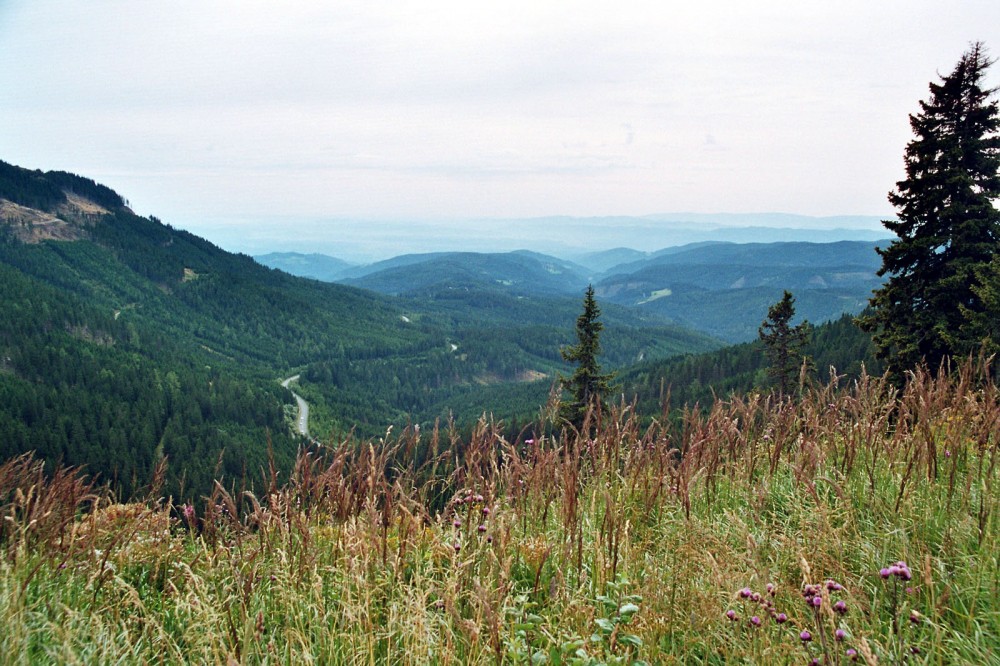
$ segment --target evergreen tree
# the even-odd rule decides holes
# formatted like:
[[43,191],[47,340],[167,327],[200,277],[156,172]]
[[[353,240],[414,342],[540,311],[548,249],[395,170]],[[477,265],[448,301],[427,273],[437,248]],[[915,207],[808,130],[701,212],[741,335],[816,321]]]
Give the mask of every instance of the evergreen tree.
[[887,221],[883,224],[899,238],[879,251],[884,263],[878,274],[889,278],[871,300],[872,312],[858,320],[865,330],[871,331],[879,353],[898,382],[906,371],[923,361],[935,370],[946,357],[972,353],[980,343],[981,328],[969,324],[985,311],[979,281],[1000,244],[1000,213],[992,203],[1000,197],[1000,123],[994,89],[983,88],[983,77],[993,61],[987,57],[983,45],[975,42],[941,83],[930,83],[930,99],[920,103],[921,112],[909,118],[915,136],[905,150],[906,176],[889,195],[889,202],[897,209],[899,221]]
[[561,388],[572,393],[572,400],[562,402],[560,411],[564,418],[578,428],[582,426],[588,409],[602,401],[610,390],[613,373],[603,374],[597,358],[601,352],[599,337],[604,325],[599,320],[600,310],[594,297],[594,290],[591,284],[585,292],[584,307],[582,314],[577,318],[576,328],[578,344],[560,350],[564,360],[578,365],[571,378],[561,378]]
[[782,299],[769,308],[767,317],[759,329],[759,335],[765,346],[765,353],[769,362],[768,375],[772,378],[782,396],[790,394],[795,384],[795,379],[804,363],[809,363],[802,351],[809,339],[810,327],[808,322],[804,321],[796,326],[791,326],[790,322],[795,315],[794,296],[786,289]]

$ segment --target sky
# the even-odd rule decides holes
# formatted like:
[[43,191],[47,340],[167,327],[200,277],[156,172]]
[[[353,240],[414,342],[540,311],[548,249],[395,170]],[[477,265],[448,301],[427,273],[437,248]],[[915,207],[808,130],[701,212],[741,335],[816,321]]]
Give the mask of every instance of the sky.
[[[0,0],[0,159],[23,167],[77,172],[115,188],[134,209],[241,251],[330,247],[337,238],[424,233],[489,234],[489,224],[518,218],[628,216],[683,212],[892,216],[885,195],[903,175],[902,154],[911,135],[907,120],[938,75],[948,73],[972,40],[1000,55],[1000,2],[990,1],[886,0],[744,0],[573,2],[548,1],[216,0]],[[1000,85],[1000,65],[989,82]]]

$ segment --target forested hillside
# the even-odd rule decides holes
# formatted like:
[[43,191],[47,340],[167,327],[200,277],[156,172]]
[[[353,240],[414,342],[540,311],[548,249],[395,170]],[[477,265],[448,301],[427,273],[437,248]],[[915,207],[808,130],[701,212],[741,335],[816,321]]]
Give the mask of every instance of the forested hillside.
[[[623,393],[627,399],[637,399],[642,414],[655,414],[661,412],[667,399],[671,408],[696,405],[709,406],[717,399],[754,390],[768,391],[771,387],[767,375],[768,362],[761,341],[755,341],[731,346],[706,354],[681,356],[673,359],[638,364],[623,372],[620,378]],[[884,365],[877,359],[870,335],[861,331],[848,314],[835,321],[813,328],[804,352],[811,361],[811,367],[805,378],[810,381],[828,382],[833,372],[847,381],[856,379],[863,371],[872,376],[880,376]]]

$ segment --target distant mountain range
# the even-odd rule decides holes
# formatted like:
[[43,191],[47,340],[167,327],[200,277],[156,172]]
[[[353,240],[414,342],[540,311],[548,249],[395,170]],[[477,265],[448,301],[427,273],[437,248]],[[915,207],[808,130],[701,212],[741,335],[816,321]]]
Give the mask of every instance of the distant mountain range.
[[[581,293],[587,284],[594,284],[598,299],[664,317],[673,322],[731,342],[754,339],[769,306],[781,298],[784,289],[794,292],[800,317],[819,323],[862,311],[880,280],[876,274],[882,262],[875,248],[889,241],[870,241],[741,243],[703,242],[649,252],[621,248],[580,256],[580,264],[530,251],[499,253],[444,252],[406,255],[364,266],[343,269],[336,281],[389,295],[429,297],[462,290],[493,291],[519,297],[569,296]],[[301,276],[317,272],[304,264],[319,261],[316,255],[299,255],[302,263],[284,262]],[[267,264],[267,256],[257,258]]]

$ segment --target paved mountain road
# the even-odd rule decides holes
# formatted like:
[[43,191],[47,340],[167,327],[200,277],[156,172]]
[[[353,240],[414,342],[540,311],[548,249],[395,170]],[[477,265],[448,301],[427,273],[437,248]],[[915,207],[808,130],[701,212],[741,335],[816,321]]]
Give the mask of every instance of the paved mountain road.
[[[309,407],[307,402],[298,394],[292,391],[292,394],[296,401],[298,406],[297,431],[304,436],[308,437],[308,423]],[[282,381],[281,385],[288,389],[291,383],[298,380],[300,376],[297,374]]]

